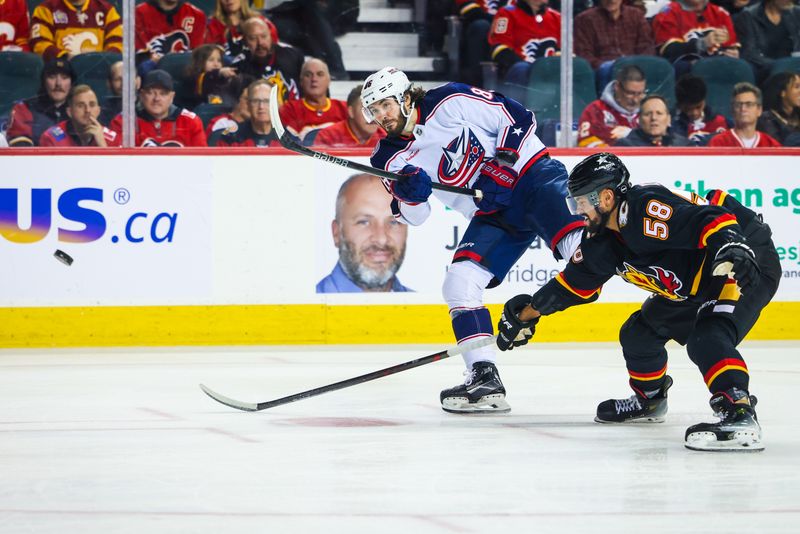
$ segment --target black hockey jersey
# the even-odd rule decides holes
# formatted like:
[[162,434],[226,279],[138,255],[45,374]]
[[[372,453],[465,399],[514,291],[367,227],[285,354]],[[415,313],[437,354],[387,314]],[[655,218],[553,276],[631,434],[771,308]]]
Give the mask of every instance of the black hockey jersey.
[[747,242],[746,234],[751,234],[753,226],[764,227],[756,214],[722,191],[716,190],[710,192],[707,199],[690,192],[670,190],[660,185],[633,186],[619,206],[619,233],[607,229],[591,237],[585,230],[581,244],[563,271],[534,295],[533,306],[545,315],[571,306],[596,301],[603,284],[616,274],[626,281],[654,294],[673,301],[701,300],[704,288],[710,283],[713,259],[721,246],[729,242]]

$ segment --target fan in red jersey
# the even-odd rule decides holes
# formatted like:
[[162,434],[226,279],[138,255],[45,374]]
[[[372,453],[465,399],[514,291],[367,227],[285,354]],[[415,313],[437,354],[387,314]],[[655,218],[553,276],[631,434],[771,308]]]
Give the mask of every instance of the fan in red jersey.
[[780,143],[767,134],[756,129],[757,122],[763,111],[761,90],[748,82],[741,82],[734,86],[732,98],[732,106],[734,126],[713,137],[709,142],[710,147],[735,147],[748,148],[781,147]]
[[[164,70],[154,69],[144,76],[139,94],[141,107],[137,109],[137,118],[135,146],[165,146],[182,147],[187,146],[206,146],[206,139],[201,119],[191,111],[172,105],[175,95],[172,77]],[[110,127],[120,135],[122,130],[122,115],[117,115]]]
[[103,126],[98,120],[101,111],[95,92],[87,85],[79,85],[74,87],[68,99],[67,112],[69,119],[61,122],[45,131],[40,138],[39,146],[73,147],[78,146],[93,146],[102,147],[121,146],[121,135]]
[[368,123],[362,112],[362,102],[360,96],[363,85],[357,85],[349,94],[347,100],[347,119],[335,123],[319,131],[313,140],[313,147],[337,148],[373,147],[387,134],[374,122]]
[[135,25],[136,29],[135,44],[139,71],[143,73],[153,69],[163,55],[175,52],[187,52],[203,44],[206,30],[206,16],[204,12],[192,4],[181,0],[149,0],[138,5],[135,11]]
[[579,120],[578,147],[603,147],[608,146],[625,137],[638,126],[638,120],[641,102],[646,95],[646,81],[644,73],[640,68],[634,65],[627,65],[618,72],[615,80],[606,86],[600,98],[590,103],[583,111]]
[[724,9],[705,0],[683,0],[683,2],[671,1],[653,20],[654,35],[659,54],[672,62],[684,59],[696,59],[701,56],[720,54],[739,57],[739,45],[730,14]]
[[216,146],[223,147],[276,147],[281,146],[272,124],[269,106],[270,102],[270,94],[272,87],[266,80],[260,79],[252,83],[246,90],[250,119],[237,124],[237,128],[228,128],[216,142]]
[[324,128],[336,122],[347,118],[347,106],[344,101],[332,99],[328,97],[331,78],[329,73],[327,64],[321,60],[313,58],[305,62],[301,70],[300,81],[302,98],[298,100],[290,100],[280,107],[280,115],[281,121],[290,132],[302,139],[310,132]]
[[30,51],[29,43],[30,31],[30,22],[29,15],[25,0],[4,0],[0,2],[0,52],[5,51]]

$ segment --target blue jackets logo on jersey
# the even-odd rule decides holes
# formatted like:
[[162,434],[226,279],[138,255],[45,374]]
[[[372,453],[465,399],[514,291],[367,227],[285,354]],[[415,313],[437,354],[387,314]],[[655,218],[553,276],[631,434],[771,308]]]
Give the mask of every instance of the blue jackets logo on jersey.
[[454,138],[443,150],[443,155],[440,159],[438,170],[439,181],[444,184],[458,186],[466,184],[478,167],[482,164],[485,153],[485,149],[471,129],[465,128],[459,137]]

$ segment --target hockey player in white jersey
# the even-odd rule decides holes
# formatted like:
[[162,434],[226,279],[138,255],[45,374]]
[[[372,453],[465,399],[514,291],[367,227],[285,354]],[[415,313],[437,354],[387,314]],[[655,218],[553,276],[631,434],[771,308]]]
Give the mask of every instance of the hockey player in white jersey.
[[[517,102],[496,93],[457,83],[451,83],[426,91],[411,84],[404,72],[388,66],[365,79],[361,96],[364,114],[368,121],[376,121],[388,134],[377,146],[371,157],[372,166],[404,175],[401,181],[386,181],[385,185],[393,197],[392,211],[399,220],[412,225],[421,225],[430,215],[429,196],[433,193],[438,199],[470,220],[443,282],[443,297],[448,305],[455,337],[460,343],[493,335],[493,322],[483,300],[484,290],[498,285],[536,237],[541,237],[558,259],[571,257],[580,242],[583,220],[569,213],[565,200],[567,173],[563,165],[549,157],[547,149],[535,134],[536,125],[533,113]],[[440,398],[443,410],[456,413],[507,412],[511,409],[505,398],[506,391],[497,372],[495,349],[491,346],[463,353],[467,370],[464,383],[441,392]],[[483,200],[475,201],[468,196],[431,189],[432,181],[453,186],[477,188],[483,191]]]

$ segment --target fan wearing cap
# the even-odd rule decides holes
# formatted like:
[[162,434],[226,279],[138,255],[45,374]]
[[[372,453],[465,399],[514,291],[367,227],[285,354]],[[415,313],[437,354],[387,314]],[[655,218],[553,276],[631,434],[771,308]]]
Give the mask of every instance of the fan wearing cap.
[[122,52],[122,23],[120,15],[112,4],[105,0],[45,0],[35,8],[31,22],[31,49],[48,60],[58,57],[69,58],[86,52]]
[[46,63],[41,76],[41,85],[38,93],[34,98],[16,103],[12,109],[7,134],[9,145],[17,147],[24,146],[35,146],[40,138],[44,131],[66,118],[66,102],[75,77],[74,71],[68,61],[64,59],[57,59]]
[[66,109],[69,119],[61,122],[47,130],[41,137],[39,142],[39,146],[56,146],[63,147],[86,146],[108,147],[121,145],[121,135],[103,126],[98,120],[101,110],[95,93],[89,86],[81,84],[74,87],[69,96]]
[[[201,119],[191,111],[175,106],[173,102],[175,96],[172,77],[165,71],[157,69],[151,71],[144,76],[139,93],[139,107],[137,105],[136,146],[207,146],[206,139]],[[122,130],[122,116],[118,115],[112,122],[111,129],[120,134]]]

